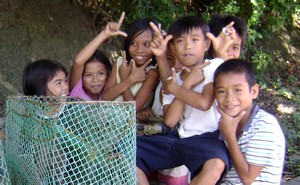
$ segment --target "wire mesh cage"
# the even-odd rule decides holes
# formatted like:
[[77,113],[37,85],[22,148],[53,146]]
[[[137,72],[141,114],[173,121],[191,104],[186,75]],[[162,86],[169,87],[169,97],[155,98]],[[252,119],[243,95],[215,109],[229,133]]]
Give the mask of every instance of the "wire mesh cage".
[[136,171],[135,162],[136,156],[135,102],[89,102],[67,97],[34,97],[18,96],[16,97],[8,97],[7,102],[5,136],[5,154],[10,177],[12,184],[131,184],[136,184]]

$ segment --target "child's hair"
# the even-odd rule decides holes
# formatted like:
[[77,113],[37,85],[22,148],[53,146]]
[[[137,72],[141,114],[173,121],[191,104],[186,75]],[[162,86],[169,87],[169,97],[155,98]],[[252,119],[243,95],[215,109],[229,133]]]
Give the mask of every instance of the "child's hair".
[[[151,32],[153,36],[154,31],[153,30],[149,24],[150,22],[154,22],[154,21],[148,18],[142,18],[136,20],[129,26],[129,30],[127,32],[127,36],[124,42],[124,49],[126,53],[126,60],[129,62],[131,59],[131,57],[129,53],[129,48],[131,44],[131,43],[135,38],[136,37],[144,32],[144,31],[148,30],[152,31]],[[151,64],[154,65],[156,64],[155,56],[154,58],[153,56]]]
[[238,35],[240,36],[242,40],[242,45],[241,43],[242,50],[246,41],[247,35],[247,28],[245,20],[237,16],[229,15],[228,14],[222,15],[217,14],[212,16],[208,24],[210,28],[210,33],[211,33],[216,37],[219,35],[222,30],[222,28],[226,27],[229,23],[234,22],[233,27]]
[[214,81],[215,83],[219,75],[224,74],[233,73],[240,74],[244,74],[247,80],[249,87],[250,88],[257,83],[256,80],[252,67],[250,63],[244,60],[240,59],[229,59],[221,64],[216,70],[214,74]]
[[87,64],[94,61],[98,61],[103,64],[104,64],[107,72],[107,76],[109,76],[112,69],[112,66],[109,60],[106,55],[103,51],[97,49],[89,59],[88,59],[84,65],[84,69],[85,68]]
[[206,39],[206,33],[209,32],[209,28],[208,24],[199,17],[198,16],[194,16],[188,15],[190,16],[184,16],[180,18],[179,18],[174,22],[171,24],[168,30],[168,34],[174,35],[172,36],[175,38],[179,37],[182,35],[188,33],[194,29],[201,29],[204,36]]
[[22,77],[22,83],[23,91],[24,95],[32,96],[36,95],[37,96],[44,96],[46,95],[47,87],[47,83],[54,78],[54,77],[58,71],[63,71],[67,77],[68,74],[66,68],[61,64],[58,62],[54,60],[45,59],[41,59],[36,61],[32,63],[29,63],[25,66]]

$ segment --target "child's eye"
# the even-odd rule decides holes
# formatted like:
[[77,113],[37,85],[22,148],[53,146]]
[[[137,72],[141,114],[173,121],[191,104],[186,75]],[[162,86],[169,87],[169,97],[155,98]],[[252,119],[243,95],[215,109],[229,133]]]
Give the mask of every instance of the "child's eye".
[[136,43],[134,42],[129,43],[133,46],[136,46]]
[[148,42],[144,43],[145,46],[148,47],[150,46],[150,42]]
[[83,75],[86,77],[90,77],[92,75],[88,73]]
[[199,39],[197,38],[193,38],[193,41],[199,41]]
[[241,89],[235,89],[236,92],[241,92],[243,90]]
[[225,93],[225,91],[223,90],[217,90],[217,93],[220,94]]
[[176,43],[182,43],[184,41],[182,39],[178,39],[177,38]]
[[240,47],[236,47],[238,46],[232,48],[235,50],[240,50]]

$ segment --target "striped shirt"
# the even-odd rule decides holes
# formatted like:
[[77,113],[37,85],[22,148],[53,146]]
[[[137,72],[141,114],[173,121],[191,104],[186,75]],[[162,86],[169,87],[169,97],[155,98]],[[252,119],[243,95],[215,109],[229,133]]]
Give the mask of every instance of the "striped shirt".
[[[252,184],[253,185],[259,185],[280,184],[283,167],[285,152],[285,139],[279,124],[274,116],[258,108],[258,106],[255,106],[248,121],[244,127],[243,127],[241,135],[238,138],[238,144],[242,153],[249,164],[259,166],[264,166],[262,170],[258,175]],[[223,179],[221,184],[232,184],[237,185],[242,183],[232,163],[232,167]]]

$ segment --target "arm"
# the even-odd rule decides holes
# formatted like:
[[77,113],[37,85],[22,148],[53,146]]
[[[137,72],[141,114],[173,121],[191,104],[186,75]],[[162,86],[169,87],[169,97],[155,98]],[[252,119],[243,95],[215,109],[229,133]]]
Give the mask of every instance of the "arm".
[[126,37],[127,35],[126,33],[119,30],[124,19],[125,14],[123,12],[120,18],[118,23],[113,22],[109,22],[106,26],[105,30],[101,31],[101,33],[99,34],[89,43],[80,51],[76,57],[71,69],[70,77],[69,82],[70,91],[71,91],[82,76],[84,68],[84,65],[86,62],[93,54],[102,43],[108,38],[112,36],[121,35]]
[[[202,92],[200,93],[192,91],[192,88],[197,84],[203,81],[204,79],[203,72],[202,68],[208,65],[209,65],[208,61],[207,63],[201,64],[195,67],[194,69],[190,70],[186,68],[183,69],[188,73],[186,78],[184,81],[182,86],[179,86],[175,83],[171,83],[174,81],[167,81],[165,88],[165,90],[175,95],[175,97],[183,102],[196,108],[204,111],[208,110],[211,107],[214,100],[214,90],[213,83],[209,83],[204,86]],[[174,69],[172,69],[174,74],[175,73]]]
[[262,170],[264,166],[261,166],[248,164],[244,156],[241,152],[239,148],[236,135],[236,131],[239,123],[245,114],[245,112],[241,112],[238,116],[234,117],[231,117],[224,112],[222,111],[220,107],[217,107],[218,111],[220,112],[221,116],[219,123],[219,128],[222,133],[224,136],[230,155],[231,159],[238,174],[242,182],[247,185],[252,183],[261,171]]

